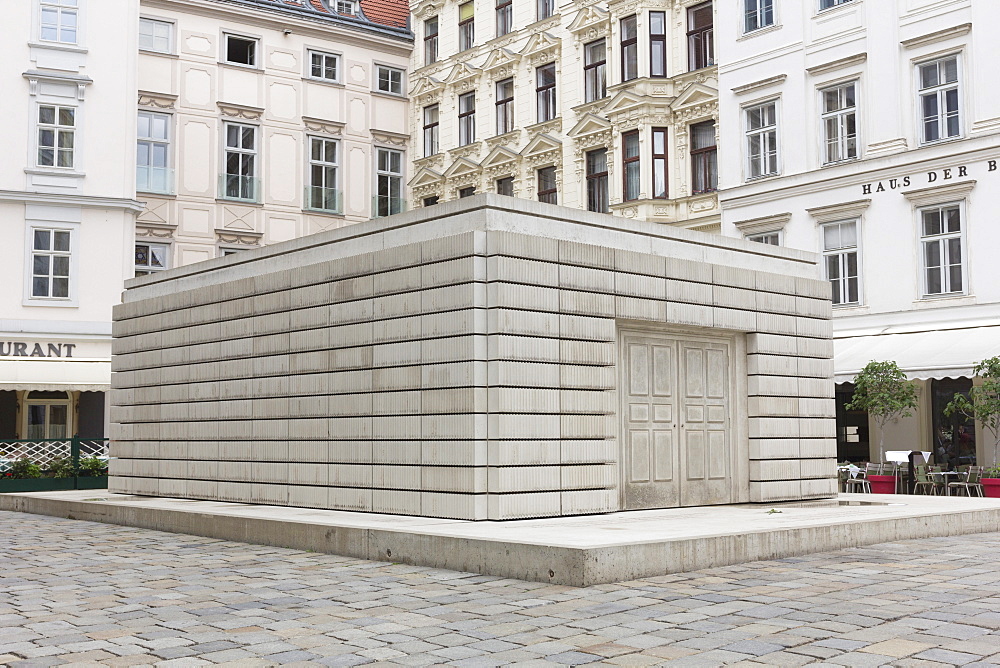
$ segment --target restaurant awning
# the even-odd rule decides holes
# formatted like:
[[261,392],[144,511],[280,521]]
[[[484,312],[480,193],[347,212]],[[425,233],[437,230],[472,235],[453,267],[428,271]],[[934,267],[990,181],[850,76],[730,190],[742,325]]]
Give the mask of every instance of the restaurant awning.
[[980,361],[1000,354],[1000,325],[953,327],[938,330],[868,334],[834,339],[834,354],[835,379],[837,383],[851,382],[869,361],[895,361],[911,379],[931,379],[973,377],[973,369]]
[[110,390],[111,362],[107,360],[73,360],[48,358],[27,360],[23,359],[8,359],[0,360],[0,390],[67,391],[106,391]]

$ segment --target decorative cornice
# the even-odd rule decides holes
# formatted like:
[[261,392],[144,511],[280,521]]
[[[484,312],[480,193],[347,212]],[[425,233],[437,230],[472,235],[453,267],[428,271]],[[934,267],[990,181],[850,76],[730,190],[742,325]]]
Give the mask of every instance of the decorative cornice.
[[136,227],[135,234],[136,237],[163,239],[169,239],[173,238],[176,226],[159,226],[143,222],[139,222]]
[[868,56],[867,52],[864,52],[811,67],[806,69],[806,72],[811,75],[816,75],[859,64],[866,62]]
[[755,234],[778,231],[784,228],[787,223],[791,220],[792,216],[791,212],[777,214],[734,222],[734,224],[745,236]]
[[380,130],[372,128],[370,131],[373,138],[376,142],[393,146],[404,147],[408,144],[410,137],[408,134],[398,133],[384,130]]
[[977,180],[968,180],[962,182],[925,188],[902,192],[903,196],[916,206],[923,206],[944,203],[955,200],[964,199],[976,186]]
[[556,117],[556,118],[543,122],[530,125],[525,128],[528,132],[531,139],[543,134],[562,133],[562,121],[561,117]]
[[236,230],[225,228],[216,228],[215,231],[218,241],[223,243],[253,246],[259,246],[263,233],[246,230]]
[[453,160],[459,158],[467,158],[473,155],[477,155],[481,150],[482,143],[478,141],[458,147],[453,148],[448,151],[449,155]]
[[77,90],[77,99],[83,101],[86,87],[94,81],[86,75],[62,74],[51,72],[44,72],[36,70],[28,70],[22,74],[29,82],[29,95],[36,96],[39,91],[39,82],[43,81],[56,84],[76,86]]
[[519,143],[520,137],[520,130],[515,130],[502,135],[498,135],[485,139],[486,146],[491,150],[499,145],[510,146],[515,146]]
[[972,22],[947,28],[923,35],[905,40],[900,42],[904,49],[910,49],[943,41],[968,34],[972,28]]
[[19,191],[0,190],[0,201],[17,201],[35,204],[53,204],[65,206],[76,206],[88,208],[120,209],[132,211],[136,215],[145,210],[145,203],[133,199],[102,197],[96,197],[50,193],[34,193]]
[[818,223],[824,223],[835,222],[859,217],[870,205],[872,201],[870,198],[820,207],[810,208],[806,210]]
[[247,120],[260,120],[265,110],[262,108],[218,101],[217,105],[223,116],[235,118],[241,118]]
[[783,83],[787,78],[787,74],[781,74],[754,82],[738,86],[731,89],[734,94],[738,96],[764,88]]
[[308,130],[315,132],[320,132],[338,136],[342,135],[345,124],[344,122],[334,121],[312,117],[302,116],[303,123]]
[[178,95],[139,90],[138,93],[138,105],[141,106],[162,109],[174,109]]

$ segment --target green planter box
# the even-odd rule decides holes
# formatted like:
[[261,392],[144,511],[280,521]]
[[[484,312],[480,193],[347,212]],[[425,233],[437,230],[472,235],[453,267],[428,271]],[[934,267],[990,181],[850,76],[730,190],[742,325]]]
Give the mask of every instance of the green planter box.
[[96,477],[64,478],[36,478],[24,479],[0,478],[0,493],[16,493],[46,491],[60,491],[78,489],[106,489],[108,484],[108,476],[98,476]]

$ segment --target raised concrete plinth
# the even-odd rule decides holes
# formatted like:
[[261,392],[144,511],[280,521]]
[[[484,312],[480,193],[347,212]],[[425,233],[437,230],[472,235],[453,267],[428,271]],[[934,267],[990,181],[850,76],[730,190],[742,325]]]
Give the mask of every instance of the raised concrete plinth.
[[328,553],[366,559],[395,562],[576,586],[585,586],[900,540],[1000,531],[1000,500],[880,495],[840,495],[839,500],[767,505],[743,505],[626,512],[600,516],[481,522],[122,495],[92,490],[0,495],[0,510],[19,511]]

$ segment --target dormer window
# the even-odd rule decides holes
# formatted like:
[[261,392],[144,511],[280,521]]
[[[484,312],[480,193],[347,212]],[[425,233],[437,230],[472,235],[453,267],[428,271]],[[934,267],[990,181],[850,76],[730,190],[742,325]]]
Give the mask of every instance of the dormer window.
[[356,2],[352,0],[337,0],[336,7],[337,12],[341,14],[352,15],[356,15],[357,11],[356,6]]

